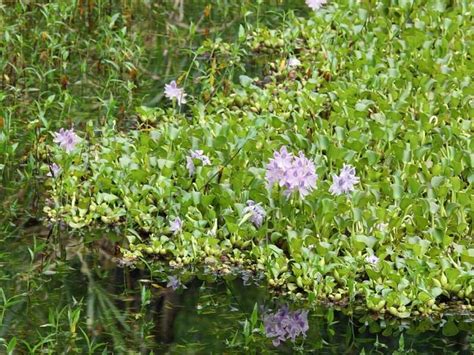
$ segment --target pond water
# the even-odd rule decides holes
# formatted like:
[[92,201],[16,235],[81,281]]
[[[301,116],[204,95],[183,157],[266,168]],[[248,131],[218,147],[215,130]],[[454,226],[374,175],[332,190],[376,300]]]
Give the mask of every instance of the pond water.
[[[149,272],[115,267],[113,260],[114,252],[102,234],[71,242],[54,249],[51,244],[59,237],[41,224],[41,197],[37,182],[32,179],[20,185],[15,181],[5,182],[1,194],[5,201],[15,201],[15,214],[0,225],[0,341],[21,353],[31,352],[62,353],[199,353],[283,353],[306,352],[339,354],[344,353],[447,353],[470,354],[473,348],[472,315],[456,312],[441,319],[426,318],[413,320],[377,319],[355,308],[342,310],[321,307],[309,310],[309,329],[305,338],[299,336],[294,343],[288,341],[276,347],[264,335],[262,315],[283,305],[275,302],[264,287],[255,282],[232,277],[215,283],[202,281],[207,275],[199,275],[175,291],[157,282]],[[303,1],[262,1],[260,6],[246,1],[192,1],[159,2],[145,1],[148,6],[133,5],[134,30],[146,33],[149,59],[145,69],[151,79],[135,93],[145,105],[158,105],[162,97],[162,87],[179,73],[187,70],[191,59],[188,49],[194,49],[206,38],[219,36],[229,39],[235,38],[239,25],[245,21],[278,24],[285,10],[290,8],[304,16],[306,9]],[[98,107],[83,105],[81,117],[92,115]],[[11,208],[2,202],[3,208]]]
[[[376,319],[356,309],[340,311],[330,308],[320,307],[309,311],[309,329],[305,338],[299,337],[295,343],[288,341],[275,348],[263,331],[261,319],[263,314],[282,305],[274,301],[257,280],[243,280],[239,277],[212,283],[196,279],[190,281],[175,291],[157,283],[148,272],[115,267],[109,262],[105,242],[94,243],[93,252],[87,252],[84,245],[72,244],[65,246],[66,258],[57,258],[54,263],[48,261],[53,257],[45,253],[45,245],[33,235],[16,231],[20,240],[33,239],[34,243],[26,250],[19,244],[0,254],[2,283],[2,301],[0,311],[0,338],[9,339],[15,336],[23,349],[31,351],[54,349],[53,353],[72,352],[100,352],[213,353],[268,352],[289,353],[310,351],[335,354],[346,353],[447,353],[470,354],[472,349],[471,326],[473,319],[467,315],[447,315],[443,320],[426,318],[413,320]],[[439,325],[450,323],[450,328]]]

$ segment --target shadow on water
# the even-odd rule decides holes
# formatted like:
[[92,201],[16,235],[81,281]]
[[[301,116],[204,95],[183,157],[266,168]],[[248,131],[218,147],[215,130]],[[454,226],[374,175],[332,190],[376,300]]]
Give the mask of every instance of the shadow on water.
[[[6,339],[17,338],[18,348],[25,351],[74,352],[135,352],[148,353],[152,350],[158,353],[214,353],[269,352],[287,353],[316,351],[323,353],[447,353],[470,354],[472,349],[472,316],[446,315],[441,321],[427,318],[414,320],[378,319],[367,314],[321,307],[309,310],[309,329],[305,338],[299,336],[294,343],[287,341],[276,347],[266,338],[262,318],[264,312],[276,309],[282,305],[275,303],[266,289],[255,282],[234,277],[216,282],[206,282],[210,275],[200,274],[175,290],[161,283],[146,270],[117,267],[108,241],[91,242],[87,247],[79,242],[64,246],[62,258],[57,251],[51,250],[45,237],[20,234],[20,239],[29,238],[34,241],[29,249],[5,238],[4,243],[11,243],[11,249],[0,254],[2,289],[0,311],[0,338]],[[290,305],[295,309],[304,306]]]

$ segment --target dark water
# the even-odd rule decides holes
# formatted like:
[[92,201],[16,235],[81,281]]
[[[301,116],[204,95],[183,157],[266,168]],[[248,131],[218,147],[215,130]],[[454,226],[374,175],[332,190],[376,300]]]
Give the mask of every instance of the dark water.
[[[13,230],[20,240],[31,239],[32,243],[27,250],[10,237],[3,243],[11,243],[8,252],[4,247],[0,255],[0,270],[2,289],[0,308],[0,336],[5,342],[15,336],[21,353],[34,348],[51,353],[88,352],[88,342],[98,346],[91,353],[155,352],[160,353],[260,353],[275,352],[279,353],[312,352],[333,354],[383,353],[470,354],[472,350],[472,315],[446,315],[443,320],[426,318],[411,320],[377,319],[363,311],[346,309],[341,311],[322,307],[309,310],[309,329],[305,338],[299,336],[294,343],[288,341],[275,348],[265,335],[262,319],[264,310],[276,309],[282,305],[281,300],[275,300],[257,280],[243,281],[239,276],[213,282],[202,281],[211,278],[203,272],[176,291],[166,287],[166,282],[160,282],[146,270],[115,267],[108,242],[97,237],[86,237],[88,246],[74,240],[63,246],[62,255],[57,255],[37,236]],[[306,305],[289,305],[293,309],[302,308]],[[36,235],[46,232],[38,229]]]
[[[284,353],[307,352],[335,354],[348,353],[415,353],[438,354],[447,353],[470,354],[474,345],[472,316],[457,313],[441,319],[381,320],[358,310],[311,309],[309,315],[309,329],[306,337],[284,343],[277,348],[265,336],[261,318],[263,308],[275,309],[282,305],[276,302],[262,285],[247,285],[239,278],[206,283],[209,275],[202,274],[186,283],[186,289],[173,291],[146,270],[131,270],[116,267],[113,258],[115,253],[110,242],[115,237],[99,235],[80,237],[41,226],[40,197],[33,180],[28,195],[17,201],[15,219],[5,219],[0,227],[0,353],[6,353],[7,345],[15,342],[14,353],[148,353],[152,350],[156,353],[196,354],[247,353]],[[208,1],[192,0],[176,6],[169,5],[160,17],[140,6],[136,7],[134,30],[146,33],[149,61],[145,69],[152,79],[137,91],[147,105],[158,105],[162,97],[162,86],[189,68],[193,50],[205,39],[220,36],[229,40],[235,37],[239,24],[245,22],[278,24],[284,11],[290,8],[305,15],[304,1],[264,1],[259,8],[254,2],[224,1]],[[96,108],[84,106],[82,115],[92,114]],[[290,305],[296,309],[305,305]],[[18,193],[13,186],[11,192]]]

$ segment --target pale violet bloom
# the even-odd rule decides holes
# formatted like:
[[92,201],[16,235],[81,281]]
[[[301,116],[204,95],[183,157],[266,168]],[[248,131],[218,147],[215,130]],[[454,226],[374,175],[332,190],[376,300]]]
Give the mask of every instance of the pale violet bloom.
[[295,68],[300,66],[301,65],[301,61],[298,58],[294,57],[289,58],[289,59],[287,64],[289,68]]
[[284,193],[287,197],[294,192],[298,192],[302,198],[307,195],[315,188],[317,179],[318,177],[315,171],[315,166],[313,162],[306,158],[301,151],[298,156],[294,156],[292,153],[288,153],[287,149],[283,146],[279,151],[275,151],[273,157],[267,165],[266,178],[269,188],[271,188],[275,183],[284,188]]
[[373,265],[377,264],[379,260],[380,259],[376,256],[374,255],[370,255],[366,257],[365,261],[370,264]]
[[249,220],[253,223],[255,227],[260,228],[263,223],[263,221],[266,215],[266,213],[262,206],[260,204],[256,204],[253,200],[248,200],[247,203],[247,207],[244,208],[243,213],[246,214],[250,214]]
[[211,162],[208,156],[204,155],[202,150],[190,150],[190,155],[186,157],[186,166],[191,176],[195,173],[195,168],[194,159],[200,160],[203,166],[210,165],[211,165]]
[[381,232],[386,232],[388,227],[388,223],[380,222],[375,225],[375,228]]
[[54,133],[54,142],[56,143],[63,149],[68,153],[74,150],[75,146],[79,143],[80,139],[75,133],[73,129],[68,130],[64,130],[62,127],[58,132]]
[[306,0],[306,5],[310,7],[311,9],[315,11],[322,7],[327,1],[328,0]]
[[170,224],[170,230],[174,233],[172,234],[177,234],[182,231],[183,225],[183,221],[178,217],[177,216]]
[[294,342],[299,335],[305,337],[309,328],[308,321],[308,311],[304,310],[290,311],[287,306],[283,306],[276,313],[268,313],[263,316],[263,319],[266,336],[272,340],[274,346],[279,346],[280,343],[290,339]]
[[180,288],[186,289],[187,287],[181,283],[181,282],[178,277],[174,276],[169,276],[168,278],[168,282],[166,287],[171,288],[174,290],[176,290]]
[[333,175],[333,183],[329,190],[333,195],[340,195],[346,193],[346,194],[354,191],[354,185],[359,182],[359,178],[355,176],[356,172],[355,173],[355,168],[350,165],[344,165],[344,166],[339,175]]
[[61,168],[55,163],[49,165],[49,171],[47,175],[48,177],[52,177],[54,178],[58,177],[61,171]]
[[176,99],[178,104],[179,105],[183,104],[187,102],[185,97],[188,95],[185,93],[183,88],[178,87],[176,81],[173,81],[168,84],[165,85],[165,96],[169,99],[171,100]]

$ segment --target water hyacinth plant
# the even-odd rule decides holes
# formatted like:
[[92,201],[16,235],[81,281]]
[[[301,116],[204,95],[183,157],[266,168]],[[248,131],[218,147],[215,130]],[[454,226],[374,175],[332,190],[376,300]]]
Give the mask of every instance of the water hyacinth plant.
[[266,214],[266,213],[263,207],[259,204],[258,204],[251,200],[247,200],[247,205],[244,209],[243,213],[245,214],[249,214],[249,219],[257,228],[261,227],[264,221]]
[[288,196],[297,191],[301,197],[304,197],[310,193],[315,187],[318,176],[315,171],[315,167],[314,163],[307,159],[301,151],[298,156],[294,156],[293,154],[288,152],[286,147],[281,147],[280,151],[275,151],[273,157],[267,165],[266,176],[267,183],[270,188],[275,184],[276,184],[284,189],[284,194]]
[[191,150],[190,153],[191,154],[186,157],[186,166],[188,170],[190,175],[194,175],[195,171],[195,167],[194,160],[200,161],[203,166],[210,165],[211,165],[211,162],[208,156],[204,155],[202,150]]
[[[185,113],[164,107],[143,107],[148,119],[135,122],[138,129],[117,130],[112,123],[89,135],[83,155],[71,164],[66,161],[72,157],[57,151],[49,158],[49,147],[43,146],[40,152],[63,168],[58,184],[47,184],[50,203],[44,208],[49,222],[63,222],[79,234],[98,229],[120,231],[127,239],[120,244],[121,252],[141,268],[145,264],[174,269],[201,268],[214,277],[228,277],[235,270],[264,275],[266,284],[275,295],[297,301],[345,306],[353,302],[376,318],[438,315],[453,306],[471,310],[474,296],[472,210],[473,182],[470,72],[467,68],[470,47],[462,43],[470,36],[463,29],[471,22],[466,7],[447,7],[442,16],[432,16],[429,8],[415,5],[409,14],[402,5],[356,3],[347,1],[311,13],[309,20],[289,14],[281,29],[241,28],[239,44],[207,41],[199,48],[189,73],[196,76],[196,89]],[[184,91],[172,82],[167,88],[167,97],[183,104]],[[290,69],[286,61],[294,54],[297,58]],[[271,334],[289,334],[269,328]],[[323,2],[307,2],[314,8]],[[185,216],[185,225],[175,216]]]
[[166,97],[171,100],[176,100],[179,106],[186,103],[186,98],[187,94],[185,93],[183,88],[178,87],[176,81],[171,81],[170,83],[165,85],[165,89],[164,92]]
[[79,136],[75,133],[73,129],[66,130],[62,128],[58,131],[58,132],[54,133],[54,142],[56,143],[63,149],[68,153],[73,151],[80,140]]
[[355,168],[349,165],[344,165],[344,166],[339,175],[333,175],[333,182],[330,188],[330,192],[334,195],[347,194],[355,190],[353,186],[359,182],[359,178],[356,177]]
[[323,5],[327,3],[327,0],[305,0],[307,6],[311,8],[311,9],[315,11],[322,7]]

